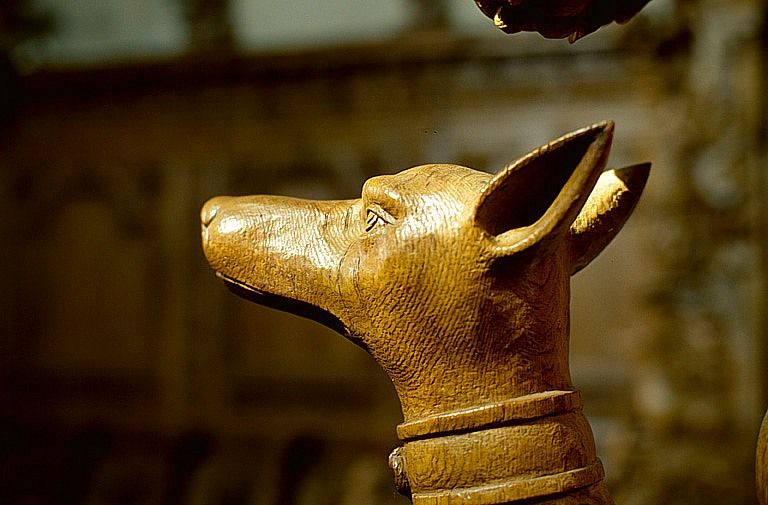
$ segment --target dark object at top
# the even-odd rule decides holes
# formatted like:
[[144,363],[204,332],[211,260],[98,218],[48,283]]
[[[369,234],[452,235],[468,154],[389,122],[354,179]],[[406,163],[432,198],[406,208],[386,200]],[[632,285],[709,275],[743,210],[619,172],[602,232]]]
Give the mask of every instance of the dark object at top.
[[477,4],[484,14],[493,20],[497,27],[507,33],[516,33],[522,31],[535,31],[547,38],[568,38],[571,43],[595,31],[601,27],[614,21],[621,23],[627,22],[651,0],[475,0]]

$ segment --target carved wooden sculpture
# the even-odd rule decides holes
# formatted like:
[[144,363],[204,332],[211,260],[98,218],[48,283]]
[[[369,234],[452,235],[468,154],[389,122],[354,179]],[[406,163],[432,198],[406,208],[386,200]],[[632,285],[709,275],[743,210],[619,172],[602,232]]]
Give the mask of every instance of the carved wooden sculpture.
[[221,197],[208,201],[202,212],[204,250],[211,265],[233,291],[256,302],[303,315],[324,323],[367,350],[389,375],[399,396],[405,421],[396,430],[404,445],[390,456],[397,481],[417,505],[532,503],[583,504],[612,504],[603,483],[603,469],[596,455],[591,430],[581,410],[581,401],[571,382],[568,360],[569,278],[596,257],[621,228],[635,206],[649,173],[649,164],[604,172],[614,126],[606,122],[571,133],[540,148],[504,168],[495,176],[456,165],[426,165],[366,181],[359,199],[339,201],[311,201],[277,196]]
[[508,33],[514,33],[522,31],[536,31],[548,38],[567,38],[573,42],[605,25],[615,21],[622,23],[628,21],[651,0],[475,0],[484,14],[494,20],[495,26]]
[[759,505],[768,505],[768,411],[763,420],[759,434],[756,458],[756,482],[758,501]]

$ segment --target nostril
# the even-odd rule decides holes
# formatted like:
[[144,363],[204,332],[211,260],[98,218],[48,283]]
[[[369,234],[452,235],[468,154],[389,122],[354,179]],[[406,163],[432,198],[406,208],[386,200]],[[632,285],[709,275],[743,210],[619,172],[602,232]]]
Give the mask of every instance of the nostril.
[[219,206],[212,201],[208,201],[203,207],[201,211],[200,217],[203,226],[208,226],[216,216],[219,210]]

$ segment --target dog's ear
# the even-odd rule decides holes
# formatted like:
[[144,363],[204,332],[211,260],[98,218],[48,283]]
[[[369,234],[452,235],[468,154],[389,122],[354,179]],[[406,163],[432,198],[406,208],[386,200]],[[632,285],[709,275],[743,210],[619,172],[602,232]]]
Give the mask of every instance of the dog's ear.
[[502,256],[513,254],[534,246],[545,246],[564,236],[580,212],[605,166],[611,144],[614,126],[612,122],[607,121],[568,134],[539,148],[506,167],[494,177],[481,194],[477,202],[474,215],[475,223],[493,237],[492,254]]
[[628,218],[632,213],[644,188],[650,172],[651,163],[646,163],[603,172],[583,208],[570,228],[569,237],[572,265],[572,275],[590,263],[610,242],[621,229]]

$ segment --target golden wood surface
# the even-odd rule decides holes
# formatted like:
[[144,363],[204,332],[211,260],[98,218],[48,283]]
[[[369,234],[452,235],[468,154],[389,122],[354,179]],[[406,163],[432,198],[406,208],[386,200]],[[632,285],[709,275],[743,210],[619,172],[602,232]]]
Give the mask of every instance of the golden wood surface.
[[756,479],[758,502],[762,505],[768,505],[768,412],[763,420],[758,440],[756,460]]
[[331,327],[368,351],[387,373],[398,393],[405,421],[397,431],[404,445],[389,458],[400,486],[418,504],[574,503],[612,504],[602,481],[603,468],[596,456],[592,434],[571,381],[568,360],[569,277],[596,257],[619,230],[634,208],[649,173],[649,164],[604,172],[613,134],[613,123],[605,122],[569,134],[532,152],[493,175],[454,165],[426,165],[366,181],[360,199],[324,202],[272,196],[212,198],[201,211],[204,250],[211,266],[232,290],[256,302],[312,318]]

